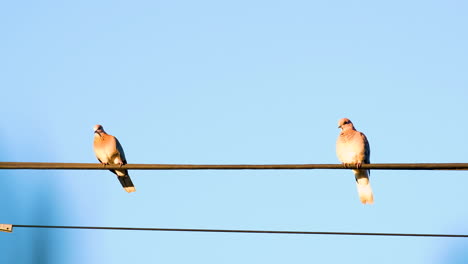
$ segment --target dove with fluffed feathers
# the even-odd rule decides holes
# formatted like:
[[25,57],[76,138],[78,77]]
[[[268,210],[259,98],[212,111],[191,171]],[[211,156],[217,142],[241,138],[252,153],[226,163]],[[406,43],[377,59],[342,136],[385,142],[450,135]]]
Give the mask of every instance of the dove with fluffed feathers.
[[[370,148],[369,143],[366,137],[363,133],[356,130],[352,122],[347,118],[343,118],[338,121],[338,126],[341,130],[336,143],[336,153],[339,159],[346,168],[350,165],[354,165],[358,168],[363,164],[370,164]],[[373,204],[374,201],[372,189],[369,180],[369,170],[359,169],[353,169],[356,181],[359,197],[363,204]]]
[[[118,140],[113,136],[106,133],[101,125],[94,125],[94,151],[97,158],[103,165],[107,165],[112,164],[121,166],[127,164],[124,152],[122,147]],[[118,176],[117,177],[124,189],[128,193],[136,191],[133,183],[126,169],[109,170]]]

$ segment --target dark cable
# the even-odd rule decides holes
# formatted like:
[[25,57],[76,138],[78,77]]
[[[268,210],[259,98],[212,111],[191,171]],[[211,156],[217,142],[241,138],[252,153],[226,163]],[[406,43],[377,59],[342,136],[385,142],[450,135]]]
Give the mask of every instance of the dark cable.
[[452,234],[422,234],[400,233],[378,233],[356,232],[323,232],[301,231],[283,231],[261,230],[240,230],[218,229],[193,229],[171,228],[148,228],[126,227],[104,227],[82,226],[59,226],[37,225],[12,225],[16,228],[43,228],[66,229],[78,229],[101,230],[115,230],[138,231],[161,231],[184,232],[201,232],[224,233],[236,233],[271,234],[279,234],[302,235],[335,235],[358,236],[383,236],[406,237],[439,237],[466,238],[468,235]]
[[[353,169],[357,166],[349,166],[346,168],[340,164],[283,164],[261,165],[247,164],[233,165],[205,165],[183,164],[126,164],[121,167],[118,165],[108,165],[104,166],[98,163],[57,163],[35,162],[0,162],[0,169],[44,169],[77,170],[102,170],[124,168],[134,170],[286,170],[309,169]],[[386,170],[468,170],[468,163],[395,163],[375,164],[362,164],[361,169]]]

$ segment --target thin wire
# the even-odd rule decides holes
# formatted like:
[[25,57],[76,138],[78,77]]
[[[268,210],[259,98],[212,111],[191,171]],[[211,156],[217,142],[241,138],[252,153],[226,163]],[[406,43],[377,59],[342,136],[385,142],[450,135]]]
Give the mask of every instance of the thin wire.
[[[286,170],[309,169],[353,169],[357,167],[353,165],[346,168],[341,164],[284,164],[262,165],[245,164],[237,165],[205,165],[183,164],[127,164],[122,166],[116,165],[102,165],[98,163],[58,163],[36,162],[0,162],[0,169],[29,169],[48,170],[52,169],[59,170],[104,170],[121,168],[135,170]],[[391,163],[375,164],[363,164],[360,168],[364,169],[383,170],[468,170],[468,163]]]
[[58,226],[36,225],[12,225],[16,228],[38,228],[61,229],[80,229],[103,230],[148,231],[161,231],[184,232],[200,232],[223,233],[236,233],[271,234],[279,234],[302,235],[335,235],[358,236],[383,236],[406,237],[440,237],[463,238],[467,238],[468,235],[452,234],[422,234],[400,233],[378,233],[356,232],[323,232],[301,231],[285,231],[263,230],[240,230],[218,229],[191,229],[169,228],[147,228],[125,227],[106,227],[84,226]]

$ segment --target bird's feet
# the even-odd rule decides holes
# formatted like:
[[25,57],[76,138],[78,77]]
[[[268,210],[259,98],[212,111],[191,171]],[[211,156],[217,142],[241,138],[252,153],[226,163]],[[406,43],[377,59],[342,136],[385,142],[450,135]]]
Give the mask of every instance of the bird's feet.
[[358,169],[361,168],[362,164],[362,162],[355,162],[357,163],[352,164],[354,163],[342,163],[345,168],[349,168],[354,166],[353,165]]
[[361,168],[362,164],[362,162],[356,162],[355,164],[358,169]]

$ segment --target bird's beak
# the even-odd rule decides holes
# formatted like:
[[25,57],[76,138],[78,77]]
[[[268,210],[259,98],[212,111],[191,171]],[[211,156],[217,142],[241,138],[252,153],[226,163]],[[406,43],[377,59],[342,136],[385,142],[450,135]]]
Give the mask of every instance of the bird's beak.
[[341,126],[341,125],[337,127],[339,128],[343,127]]

